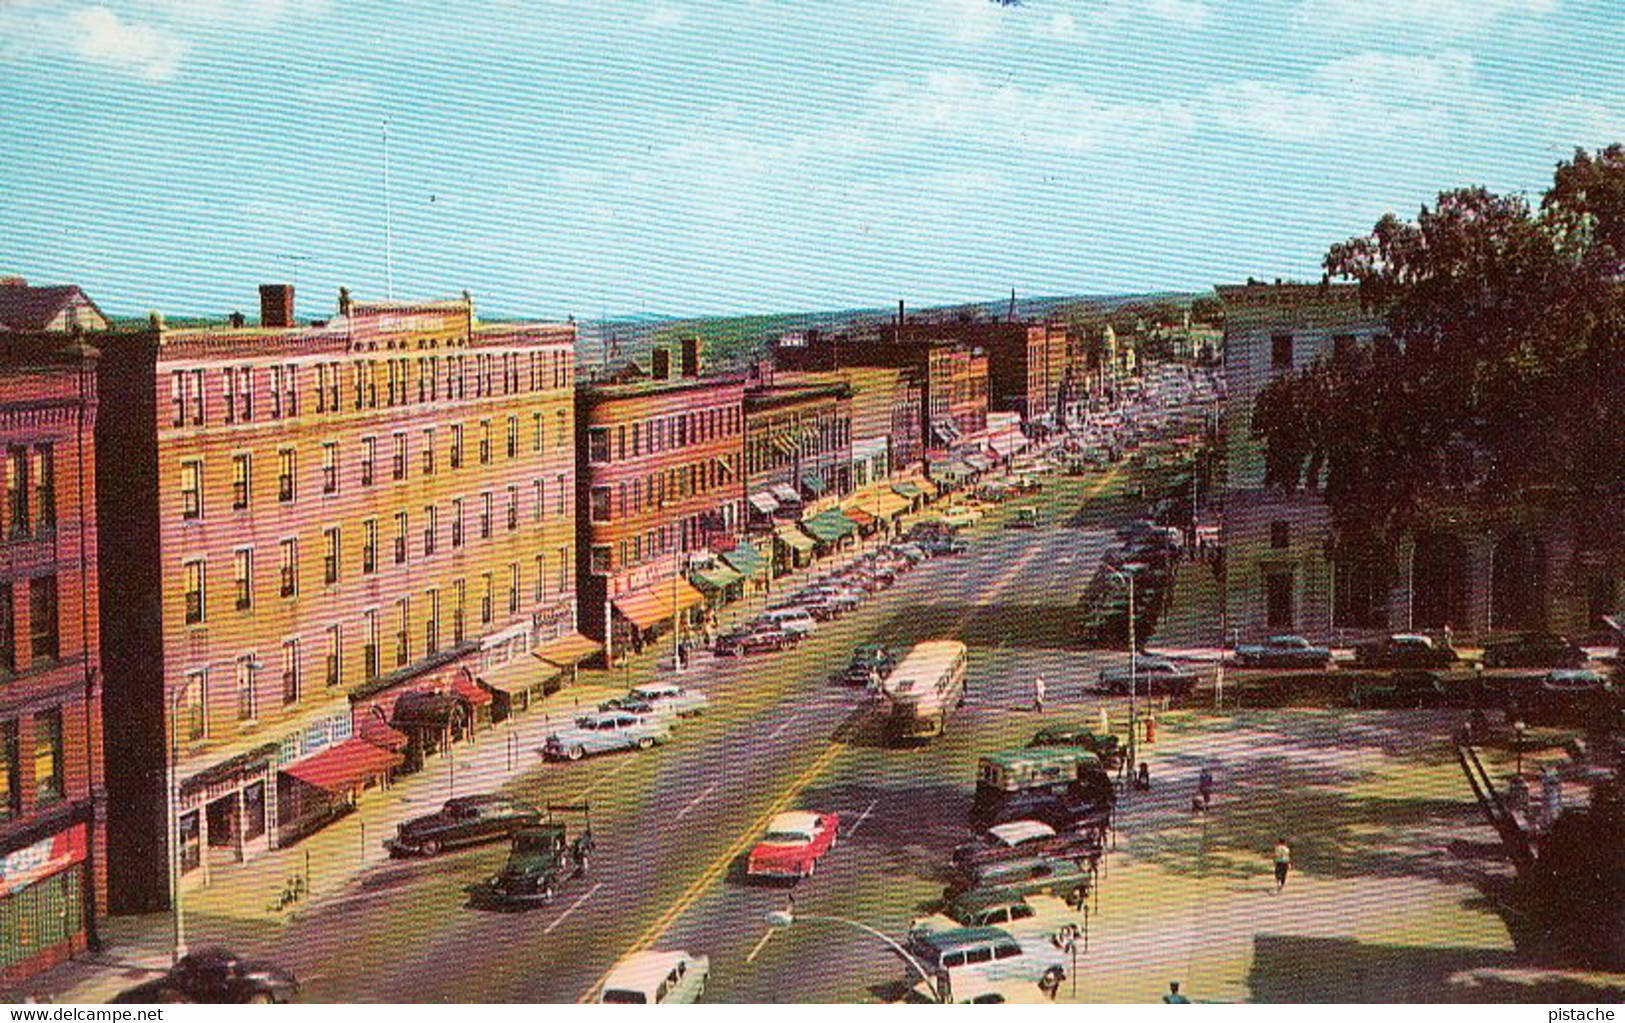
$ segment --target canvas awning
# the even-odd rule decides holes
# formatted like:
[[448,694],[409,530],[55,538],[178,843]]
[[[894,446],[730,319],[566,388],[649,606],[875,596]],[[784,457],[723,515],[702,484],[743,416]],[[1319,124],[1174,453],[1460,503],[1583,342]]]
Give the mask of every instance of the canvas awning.
[[999,435],[989,438],[989,446],[1001,457],[1006,457],[1021,449],[1024,445],[1024,439],[1018,435],[1010,435]]
[[985,471],[991,468],[993,463],[988,457],[979,452],[971,452],[962,457],[963,462],[972,469],[979,472]]
[[763,514],[770,515],[780,507],[780,503],[770,492],[762,491],[750,495],[749,500],[752,506]]
[[826,483],[817,472],[804,472],[801,477],[801,483],[804,488],[815,496],[822,495],[828,489]]
[[752,578],[765,567],[765,563],[755,548],[747,544],[742,544],[733,550],[725,552],[722,556],[725,561],[745,578]]
[[[881,518],[891,518],[908,511],[912,505],[909,500],[893,492],[886,491],[879,494],[873,509]],[[860,507],[866,511],[871,510],[871,506],[866,503]]]
[[704,603],[704,596],[686,581],[678,580],[674,583],[664,582],[614,598],[612,602],[614,608],[638,628],[646,629],[674,617],[673,602],[675,590],[676,610],[681,611]]
[[924,497],[926,493],[912,480],[904,480],[893,484],[892,489],[895,493],[906,499],[912,499]]
[[473,679],[460,670],[452,676],[451,685],[452,691],[458,696],[468,701],[471,705],[478,706],[489,704],[494,700],[491,693],[477,684]]
[[800,529],[792,525],[782,525],[775,530],[775,534],[779,540],[794,549],[801,552],[811,552],[816,546],[816,541]]
[[690,580],[701,588],[720,593],[743,579],[743,575],[724,563],[719,563],[711,567],[695,568],[690,570]]
[[857,524],[838,509],[831,509],[804,520],[802,524],[803,529],[820,542],[831,543],[836,542],[856,532]]
[[424,691],[404,692],[395,700],[391,722],[396,728],[430,728],[442,730],[449,728],[454,720],[465,719],[464,702],[459,696],[451,693]]
[[529,658],[519,657],[481,671],[479,677],[480,684],[494,691],[510,696],[522,694],[556,676],[561,668],[557,666]]
[[601,644],[577,632],[572,632],[548,642],[532,651],[534,657],[560,668],[572,667],[602,650]]
[[305,783],[333,794],[342,794],[405,763],[404,756],[360,738],[352,738],[306,759],[281,768],[281,772]]
[[864,510],[860,507],[851,507],[842,509],[842,513],[857,525],[860,530],[871,530],[878,525],[879,519],[874,515]]
[[773,437],[772,442],[775,449],[784,455],[794,455],[799,447],[798,438],[788,433],[781,433]]
[[772,495],[778,499],[781,504],[799,505],[801,501],[800,496],[794,488],[787,484],[775,484],[770,487]]

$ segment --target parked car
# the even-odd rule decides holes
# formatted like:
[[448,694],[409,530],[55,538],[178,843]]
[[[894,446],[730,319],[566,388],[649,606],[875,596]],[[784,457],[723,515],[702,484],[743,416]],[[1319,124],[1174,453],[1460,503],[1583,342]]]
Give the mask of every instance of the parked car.
[[1115,802],[1115,789],[1099,758],[1086,750],[1051,747],[1012,750],[981,756],[971,814],[971,826],[981,829],[1014,821],[1033,820],[1046,824],[1058,832],[1103,830],[1109,821]]
[[1260,644],[1242,644],[1235,648],[1235,662],[1239,667],[1289,669],[1325,669],[1331,661],[1330,649],[1312,646],[1304,637],[1286,635],[1268,637]]
[[1357,679],[1351,691],[1351,703],[1360,708],[1415,708],[1443,706],[1448,703],[1448,695],[1439,677],[1433,672],[1411,669],[1396,671],[1385,677],[1369,677]]
[[873,674],[877,673],[883,679],[888,676],[897,663],[897,657],[883,646],[871,644],[856,647],[852,659],[842,673],[842,680],[850,685],[864,686],[869,683]]
[[804,610],[816,622],[823,622],[832,620],[839,616],[845,609],[820,597],[798,595],[790,600],[777,603],[770,607],[769,611],[790,610]]
[[677,718],[699,716],[708,707],[709,701],[705,693],[670,682],[649,682],[633,687],[625,696],[600,704],[599,711],[623,710],[642,717],[663,719],[669,721]]
[[1581,668],[1588,662],[1588,656],[1585,651],[1566,637],[1549,633],[1529,632],[1497,639],[1485,645],[1482,662],[1486,668]]
[[1625,698],[1602,672],[1583,669],[1560,669],[1547,672],[1536,684],[1515,686],[1509,694],[1508,717],[1536,724],[1586,727],[1609,721],[1618,722],[1625,705]]
[[839,814],[802,811],[780,813],[770,821],[766,831],[747,856],[746,876],[775,878],[792,880],[813,875],[819,861],[835,843],[839,825]]
[[477,907],[497,909],[519,909],[541,904],[551,900],[565,880],[585,874],[594,844],[590,830],[585,830],[572,841],[568,837],[566,826],[561,823],[545,823],[533,828],[524,828],[515,832],[509,858],[500,871],[469,890],[471,901]]
[[1002,892],[963,892],[947,900],[939,912],[914,920],[910,927],[910,936],[929,933],[939,933],[965,927],[996,927],[1019,939],[1059,937],[1062,930],[1069,926],[1081,930],[1082,913],[1061,899],[1046,895],[1012,896]]
[[1162,657],[1140,657],[1136,659],[1132,674],[1127,664],[1119,668],[1103,669],[1099,676],[1100,687],[1110,694],[1129,694],[1132,687],[1139,695],[1159,695],[1184,696],[1193,690],[1197,682],[1197,675],[1192,671]]
[[1056,990],[1065,979],[1068,956],[1061,950],[1041,941],[1022,942],[999,928],[976,927],[937,931],[924,931],[910,937],[909,950],[932,975],[940,1000],[953,1003],[960,988],[1001,982],[1028,981],[1050,991]]
[[549,759],[578,760],[589,754],[637,749],[646,750],[669,740],[670,726],[664,721],[645,718],[623,710],[594,713],[577,718],[572,726],[563,728],[547,736],[541,752]]
[[124,991],[111,999],[114,1004],[189,1003],[226,1004],[291,1002],[298,995],[299,985],[292,974],[278,967],[250,962],[223,948],[203,948],[184,956],[163,976]]
[[982,512],[963,504],[945,508],[936,513],[939,520],[945,524],[957,528],[967,527],[974,524],[982,518]]
[[894,550],[916,564],[929,560],[930,554],[923,546],[909,541],[893,545],[890,549]]
[[382,844],[394,855],[436,855],[445,848],[510,838],[514,831],[539,824],[543,816],[536,807],[498,795],[485,794],[459,797],[448,800],[438,812],[400,823],[396,835]]
[[1457,662],[1457,654],[1450,646],[1435,642],[1430,636],[1411,634],[1395,634],[1381,640],[1360,644],[1355,647],[1355,662],[1357,666],[1372,668],[1410,668],[1423,669],[1448,667]]
[[713,654],[720,656],[733,656],[778,651],[794,645],[801,639],[801,635],[779,627],[760,623],[731,631],[719,636],[713,644]]
[[1080,905],[1089,892],[1094,877],[1091,869],[1072,860],[1039,856],[1030,856],[1025,858],[984,861],[963,865],[954,870],[947,894],[950,899],[961,893],[976,893],[979,898],[1001,897],[1006,898],[1047,895],[1059,898],[1071,905]]
[[953,850],[951,862],[956,869],[969,869],[983,863],[1039,857],[1070,859],[1081,863],[1097,860],[1102,850],[1100,835],[1096,831],[1059,832],[1050,825],[1034,820],[1015,820],[991,827],[968,842],[962,843]]
[[1029,747],[1076,747],[1095,753],[1107,770],[1117,770],[1125,754],[1125,746],[1115,734],[1094,732],[1090,726],[1079,725],[1075,726],[1050,726],[1036,732],[1029,743]]
[[1016,509],[1016,516],[1007,523],[1013,528],[1036,529],[1040,524],[1038,508],[1028,506]]
[[806,609],[799,607],[785,607],[764,612],[755,621],[781,628],[789,632],[808,635],[816,631],[817,625],[816,621]]
[[610,1004],[693,1004],[704,995],[709,972],[709,958],[703,955],[696,956],[684,951],[658,951],[651,950],[633,953],[616,965],[605,979],[598,1002]]

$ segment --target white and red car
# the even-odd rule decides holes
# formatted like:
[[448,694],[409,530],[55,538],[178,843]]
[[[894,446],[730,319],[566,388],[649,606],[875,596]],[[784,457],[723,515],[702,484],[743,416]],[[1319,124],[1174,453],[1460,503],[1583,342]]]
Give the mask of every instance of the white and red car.
[[803,811],[780,813],[771,820],[765,833],[748,855],[746,868],[747,876],[788,879],[799,879],[813,874],[819,861],[835,843],[839,822],[838,814]]

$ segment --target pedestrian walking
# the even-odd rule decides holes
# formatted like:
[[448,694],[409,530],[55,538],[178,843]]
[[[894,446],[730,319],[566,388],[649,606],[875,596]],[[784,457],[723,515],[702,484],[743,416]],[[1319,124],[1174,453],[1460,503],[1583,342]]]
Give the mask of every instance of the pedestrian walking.
[[1172,981],[1169,985],[1169,993],[1162,997],[1162,1002],[1166,1004],[1190,1004],[1189,999],[1181,993],[1179,981]]
[[1098,725],[1097,732],[1101,735],[1107,735],[1111,734],[1109,715],[1107,709],[1102,705],[1098,710]]
[[1278,891],[1283,889],[1292,865],[1290,847],[1284,838],[1278,838],[1274,848],[1274,872]]
[[1210,767],[1204,763],[1199,773],[1198,790],[1204,811],[1210,805],[1214,782],[1214,778]]
[[1034,707],[1035,711],[1041,714],[1044,708],[1044,703],[1046,692],[1045,682],[1042,676],[1035,677],[1033,685],[1034,699]]

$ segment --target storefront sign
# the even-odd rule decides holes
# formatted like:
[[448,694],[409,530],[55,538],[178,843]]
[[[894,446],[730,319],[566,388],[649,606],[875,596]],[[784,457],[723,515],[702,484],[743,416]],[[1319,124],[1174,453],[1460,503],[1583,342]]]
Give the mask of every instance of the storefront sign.
[[87,854],[86,826],[81,823],[73,826],[67,830],[0,857],[0,898],[7,897],[34,883],[85,859]]

